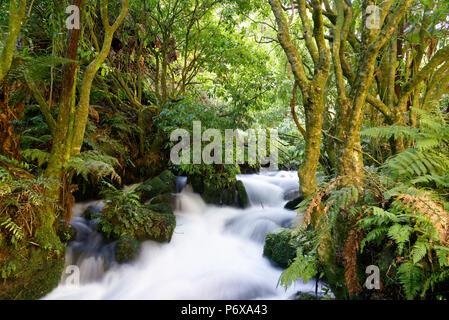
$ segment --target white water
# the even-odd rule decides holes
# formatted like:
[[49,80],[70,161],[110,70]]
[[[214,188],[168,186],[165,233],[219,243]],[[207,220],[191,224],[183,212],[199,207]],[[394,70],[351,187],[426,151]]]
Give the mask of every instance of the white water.
[[[196,300],[209,299],[287,299],[298,291],[307,292],[315,292],[315,281],[310,281],[307,285],[299,281],[286,291],[276,285],[282,270],[272,264],[263,255],[263,242],[266,233],[273,231],[280,227],[288,227],[296,215],[295,212],[283,209],[285,192],[298,187],[296,172],[281,171],[276,173],[238,176],[244,183],[250,197],[251,207],[246,210],[206,205],[199,196],[190,192],[188,186],[178,195],[177,226],[171,242],[167,244],[160,244],[150,241],[143,243],[138,259],[131,264],[119,265],[113,262],[113,244],[106,244],[99,234],[92,232],[94,226],[81,217],[75,217],[71,222],[78,230],[78,238],[69,247],[66,258],[67,264],[76,263],[80,269],[81,285],[66,284],[64,276],[58,287],[45,298],[48,299],[192,299]],[[79,205],[74,213],[78,213],[87,206]],[[111,265],[107,272],[103,272],[104,265]],[[101,207],[102,203],[95,203]]]

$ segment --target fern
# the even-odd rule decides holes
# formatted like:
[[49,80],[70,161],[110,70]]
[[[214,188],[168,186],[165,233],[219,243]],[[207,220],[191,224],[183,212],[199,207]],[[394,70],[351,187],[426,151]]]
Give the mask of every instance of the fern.
[[8,218],[0,224],[0,226],[4,228],[6,231],[10,233],[11,237],[11,242],[16,248],[18,244],[23,238],[24,237],[22,228],[15,223],[11,218]]
[[424,273],[422,269],[420,264],[416,264],[409,262],[405,262],[400,265],[397,271],[398,277],[403,289],[407,299],[412,300],[415,298],[419,291],[424,289],[423,285]]
[[22,156],[26,161],[31,162],[36,161],[38,162],[38,166],[40,167],[50,159],[50,154],[47,152],[37,149],[27,149],[22,151]]
[[390,227],[388,231],[388,235],[391,239],[395,241],[398,246],[398,250],[399,254],[402,254],[404,246],[406,242],[409,242],[412,231],[413,230],[411,226],[407,225],[403,225],[396,223]]
[[75,174],[80,175],[86,180],[88,180],[89,175],[93,175],[98,178],[110,176],[114,180],[121,182],[121,177],[115,172],[114,166],[118,166],[119,164],[118,160],[113,157],[105,155],[97,151],[87,151],[81,153],[76,156],[70,158],[68,162],[66,163],[65,168],[67,171],[77,173]]
[[392,137],[396,139],[400,137],[404,137],[410,139],[414,139],[419,137],[419,130],[408,126],[388,126],[386,127],[374,127],[365,129],[361,131],[361,135],[373,138],[381,138],[388,139]]
[[282,273],[280,278],[277,284],[282,286],[286,289],[292,285],[300,276],[305,283],[306,283],[318,273],[317,260],[315,256],[310,255],[306,255],[302,252],[301,248],[297,248],[297,255],[294,259],[290,266]]
[[426,255],[429,248],[429,243],[424,239],[416,241],[413,247],[413,263],[415,264],[422,260]]
[[429,151],[423,152],[416,149],[409,149],[394,156],[387,161],[385,168],[395,176],[404,179],[402,180],[410,179],[410,177],[428,175],[437,175],[447,171],[449,163],[446,156],[437,152]]

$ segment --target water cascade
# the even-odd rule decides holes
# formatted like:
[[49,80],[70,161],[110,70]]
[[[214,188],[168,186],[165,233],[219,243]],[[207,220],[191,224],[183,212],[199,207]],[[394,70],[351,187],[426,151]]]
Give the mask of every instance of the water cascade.
[[67,275],[63,275],[60,285],[44,298],[49,299],[244,299],[289,299],[298,291],[314,293],[315,289],[315,280],[305,284],[300,280],[287,290],[277,285],[282,269],[272,264],[263,254],[264,235],[281,227],[289,227],[296,216],[295,212],[282,209],[285,203],[284,194],[298,188],[298,180],[296,172],[281,171],[274,173],[239,175],[238,179],[242,180],[247,190],[251,206],[245,209],[206,205],[200,196],[191,192],[190,186],[185,186],[185,179],[179,179],[179,193],[177,197],[177,225],[171,243],[161,244],[149,241],[142,244],[139,256],[134,262],[120,265],[114,262],[114,243],[107,243],[95,230],[95,221],[88,221],[79,215],[86,207],[94,205],[94,210],[101,210],[104,202],[77,204],[74,210],[74,217],[70,223],[78,230],[77,240],[71,242],[67,250],[66,264],[78,266],[80,273],[80,284],[74,284],[68,281]]

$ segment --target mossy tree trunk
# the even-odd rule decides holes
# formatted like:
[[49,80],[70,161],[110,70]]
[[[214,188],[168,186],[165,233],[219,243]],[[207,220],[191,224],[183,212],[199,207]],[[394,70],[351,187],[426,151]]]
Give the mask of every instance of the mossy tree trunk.
[[276,23],[278,28],[278,39],[288,59],[295,78],[295,82],[299,85],[302,95],[302,99],[305,111],[305,138],[306,146],[304,159],[298,173],[300,181],[300,190],[305,197],[311,196],[315,191],[317,187],[316,173],[320,157],[321,133],[323,121],[325,84],[329,74],[330,54],[329,50],[326,45],[324,35],[324,26],[322,12],[322,1],[314,0],[311,3],[312,9],[313,29],[310,24],[305,0],[298,0],[298,12],[301,19],[304,31],[304,37],[307,49],[314,63],[314,71],[313,78],[309,79],[305,72],[302,58],[298,50],[292,42],[289,32],[289,24],[285,16],[283,8],[279,0],[269,0],[270,5],[276,19]]
[[9,70],[11,66],[14,51],[17,38],[21,29],[22,21],[25,15],[27,0],[10,0],[9,19],[8,34],[5,45],[1,51],[0,60],[0,81],[5,77]]
[[[368,17],[366,13],[367,6],[374,4],[369,0],[363,1],[362,6],[363,17],[362,22],[362,39],[360,48],[361,52],[355,74],[346,62],[341,40],[345,40],[348,36],[348,23],[352,16],[352,9],[345,4],[343,0],[335,0],[337,11],[334,33],[334,47],[332,52],[339,96],[338,123],[339,127],[338,134],[342,142],[339,149],[339,162],[336,173],[343,178],[343,185],[357,185],[363,182],[364,177],[360,135],[365,105],[367,100],[384,110],[385,113],[390,113],[387,106],[369,93],[372,83],[376,59],[380,50],[393,34],[408,7],[414,1],[410,0],[401,0],[391,13],[392,0],[382,3],[380,22],[380,29],[371,29],[366,27]],[[345,73],[351,85],[351,90],[347,94],[343,80],[343,75]]]
[[[76,29],[70,30],[68,35],[66,57],[73,61],[66,64],[63,69],[62,81],[63,85],[60,103],[60,107],[54,129],[53,136],[53,142],[49,162],[45,174],[46,177],[59,181],[63,181],[62,176],[64,173],[63,169],[70,157],[79,153],[82,146],[89,110],[90,94],[92,83],[97,71],[105,60],[110,50],[112,39],[114,33],[125,17],[128,9],[128,0],[122,0],[122,10],[115,23],[111,26],[108,20],[108,0],[101,0],[101,14],[105,32],[103,46],[97,57],[89,64],[84,73],[78,106],[76,108],[76,93],[75,95],[77,72],[79,66],[76,61],[78,46],[80,38],[80,30]],[[41,228],[36,235],[38,241],[49,247],[58,247],[59,243],[56,237],[53,229],[53,225],[57,217],[53,204],[49,203],[40,217],[41,223]],[[49,198],[59,203],[60,191],[60,183],[53,185],[48,194]],[[83,0],[73,0],[72,4],[77,6],[83,9]]]

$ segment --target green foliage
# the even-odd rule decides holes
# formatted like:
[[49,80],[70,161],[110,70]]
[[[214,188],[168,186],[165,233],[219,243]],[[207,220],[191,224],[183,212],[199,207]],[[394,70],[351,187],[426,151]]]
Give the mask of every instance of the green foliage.
[[10,217],[4,221],[0,223],[0,227],[4,228],[11,236],[10,239],[15,248],[17,248],[18,244],[21,242],[24,237],[22,227],[18,226],[14,221],[12,221]]
[[[102,195],[108,202],[101,215],[101,218],[98,223],[98,228],[108,237],[118,238],[127,234],[128,234],[130,227],[137,227],[139,224],[143,223],[143,218],[138,213],[138,211],[142,206],[139,200],[140,198],[138,194],[134,193],[132,189],[126,190],[121,190],[116,188],[111,184],[104,182],[104,183],[107,188],[103,190]],[[130,236],[134,236],[132,228]]]
[[317,251],[319,244],[315,235],[312,231],[308,231],[304,229],[296,229],[293,234],[293,238],[289,241],[296,249],[296,256],[291,264],[284,270],[277,284],[282,286],[286,289],[292,285],[299,277],[306,283],[318,274],[320,267],[318,261],[318,253]]
[[431,186],[433,182],[438,187],[448,187],[449,160],[448,157],[449,152],[448,148],[449,142],[449,126],[440,112],[431,113],[420,109],[413,109],[419,117],[419,128],[399,126],[378,127],[370,128],[363,130],[361,134],[374,138],[395,138],[402,137],[414,141],[414,147],[406,150],[398,154],[391,157],[383,167],[387,172],[386,174],[391,176],[404,182],[411,182],[411,184],[421,186]]
[[50,159],[50,154],[47,152],[37,149],[27,149],[22,151],[22,155],[23,159],[29,162],[37,161],[39,167],[40,167]]
[[98,151],[85,151],[75,156],[70,158],[68,162],[66,163],[65,168],[69,173],[73,173],[82,176],[86,180],[88,180],[90,174],[97,178],[101,178],[110,176],[114,180],[121,182],[121,177],[115,172],[114,166],[120,165],[119,164],[116,158],[106,155],[105,155]]
[[139,241],[152,240],[163,242],[170,242],[176,223],[175,217],[170,208],[170,212],[164,211],[156,211],[154,207],[141,204],[139,194],[135,192],[134,188],[123,190],[116,189],[113,185],[105,182],[107,188],[101,193],[108,202],[100,215],[100,219],[97,224],[97,229],[107,237],[113,239],[118,239],[122,237],[127,236]]
[[0,269],[2,279],[6,279],[13,275],[15,273],[16,269],[17,268],[15,263],[11,262],[10,263],[2,265]]
[[407,299],[412,300],[419,292],[422,288],[422,283],[424,279],[424,274],[420,265],[410,262],[405,262],[400,265],[397,272],[398,278],[402,285]]

